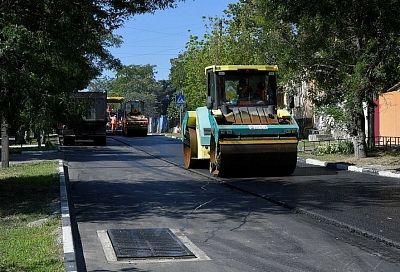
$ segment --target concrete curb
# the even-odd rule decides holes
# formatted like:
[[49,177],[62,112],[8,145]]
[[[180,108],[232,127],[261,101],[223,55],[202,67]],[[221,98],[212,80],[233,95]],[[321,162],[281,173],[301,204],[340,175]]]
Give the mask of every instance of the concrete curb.
[[298,161],[303,162],[307,164],[315,165],[325,167],[331,168],[339,170],[343,170],[361,173],[363,173],[387,177],[400,179],[400,172],[396,171],[386,171],[375,169],[356,166],[343,163],[334,163],[316,160],[317,159],[302,159],[298,158]]
[[64,172],[64,165],[62,160],[59,160],[59,165],[60,187],[60,197],[61,209],[62,223],[63,243],[64,261],[65,271],[70,272],[77,272],[76,257],[73,240],[71,225],[71,220],[70,216],[68,196],[65,177]]

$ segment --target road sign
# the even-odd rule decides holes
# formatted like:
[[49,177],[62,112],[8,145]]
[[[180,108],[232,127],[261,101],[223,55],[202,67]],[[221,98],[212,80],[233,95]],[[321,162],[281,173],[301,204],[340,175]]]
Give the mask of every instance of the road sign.
[[183,105],[185,102],[185,96],[182,94],[178,94],[180,95],[176,95],[176,104],[179,105]]

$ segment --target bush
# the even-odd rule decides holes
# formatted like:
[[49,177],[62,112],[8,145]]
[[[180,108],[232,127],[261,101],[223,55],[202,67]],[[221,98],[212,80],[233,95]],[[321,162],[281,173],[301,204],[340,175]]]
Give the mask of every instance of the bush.
[[313,153],[316,155],[335,154],[350,154],[354,153],[353,143],[349,141],[339,141],[337,142],[320,145],[315,149]]

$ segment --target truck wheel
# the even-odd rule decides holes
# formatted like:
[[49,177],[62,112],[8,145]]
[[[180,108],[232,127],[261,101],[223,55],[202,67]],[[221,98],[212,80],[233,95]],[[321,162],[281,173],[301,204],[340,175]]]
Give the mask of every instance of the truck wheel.
[[63,142],[63,146],[70,146],[75,144],[75,139],[72,137],[64,137]]
[[184,144],[183,147],[184,166],[186,169],[193,168],[194,168],[196,162],[197,156],[197,138],[195,129],[190,128],[188,129],[189,139],[188,144]]
[[132,132],[130,130],[126,129],[125,129],[124,133],[125,131],[124,136],[129,137],[133,136],[132,135]]

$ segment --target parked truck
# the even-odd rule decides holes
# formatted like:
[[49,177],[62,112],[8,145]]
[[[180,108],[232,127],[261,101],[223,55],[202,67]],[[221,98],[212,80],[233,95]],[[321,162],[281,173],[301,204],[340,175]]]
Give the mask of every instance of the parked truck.
[[122,131],[123,135],[128,136],[147,136],[148,128],[148,119],[144,113],[144,101],[138,100],[127,100],[122,103]]
[[63,125],[60,132],[61,132],[62,145],[74,145],[76,140],[92,140],[95,145],[106,145],[106,129],[107,117],[106,119],[107,94],[102,92],[77,92],[72,95],[72,102],[69,106],[75,108],[70,110],[77,112],[81,115]]
[[244,173],[268,175],[274,174],[283,175],[289,175],[295,170],[297,159],[297,149],[299,128],[295,120],[284,107],[278,108],[277,101],[277,78],[278,67],[274,65],[216,65],[205,68],[208,90],[207,106],[200,107],[193,111],[186,112],[182,122],[182,131],[184,166],[189,169],[202,161],[208,162],[210,171],[215,176],[225,176],[234,173]]

